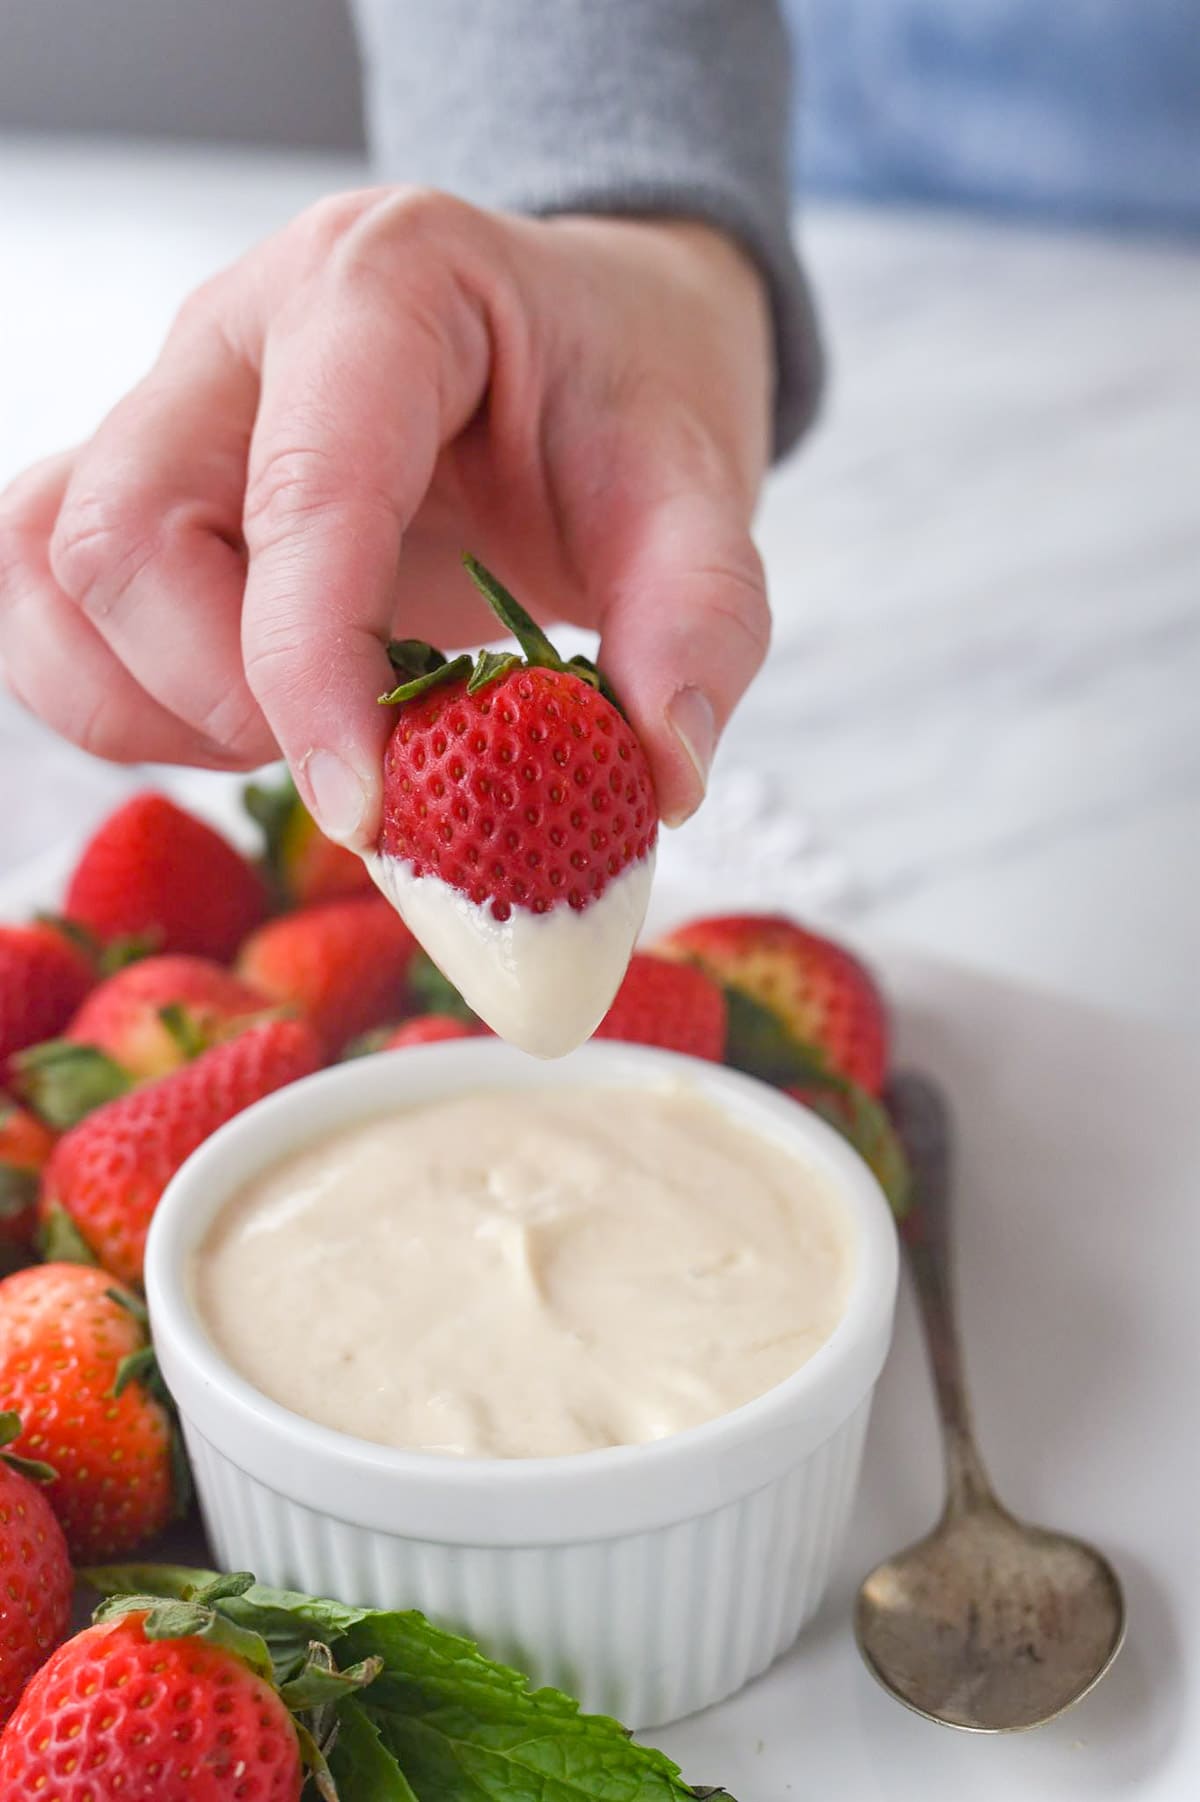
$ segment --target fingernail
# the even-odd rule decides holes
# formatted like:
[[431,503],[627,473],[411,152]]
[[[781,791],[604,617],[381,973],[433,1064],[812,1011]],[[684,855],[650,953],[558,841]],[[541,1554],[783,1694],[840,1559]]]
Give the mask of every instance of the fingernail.
[[668,825],[680,825],[699,805],[705,794],[716,743],[716,726],[713,708],[707,696],[698,688],[689,686],[678,691],[667,708],[667,720],[693,767],[697,780],[697,791],[689,804],[677,807],[663,817]]
[[362,783],[351,767],[335,752],[320,749],[309,752],[300,769],[308,790],[311,808],[318,824],[327,837],[342,843],[352,840],[362,824],[365,812],[366,798]]

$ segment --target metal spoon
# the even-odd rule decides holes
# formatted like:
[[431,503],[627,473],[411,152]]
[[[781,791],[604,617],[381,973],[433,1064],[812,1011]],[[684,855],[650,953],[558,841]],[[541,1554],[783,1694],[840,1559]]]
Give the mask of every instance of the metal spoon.
[[1080,1540],[1021,1523],[1005,1510],[993,1493],[973,1438],[949,1276],[950,1130],[947,1106],[937,1088],[921,1076],[901,1075],[887,1098],[915,1174],[915,1207],[905,1239],[934,1377],[945,1459],[947,1494],[941,1521],[926,1538],[877,1567],[863,1582],[856,1605],[855,1634],[866,1663],[880,1683],[908,1707],[936,1722],[978,1732],[1000,1732],[1036,1726],[1055,1717],[1086,1694],[1108,1670],[1123,1640],[1126,1611],[1118,1578],[1104,1557]]

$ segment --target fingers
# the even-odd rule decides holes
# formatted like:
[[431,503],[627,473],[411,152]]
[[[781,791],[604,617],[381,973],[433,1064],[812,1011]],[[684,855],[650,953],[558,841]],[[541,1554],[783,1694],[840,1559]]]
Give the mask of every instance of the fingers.
[[64,737],[96,755],[116,762],[161,761],[225,767],[223,752],[170,713],[143,689],[71,600],[60,590],[49,568],[47,545],[70,475],[73,457],[64,455],[39,466],[20,479],[0,501],[0,663],[6,683],[19,700]]
[[373,834],[378,814],[382,750],[391,721],[375,699],[390,682],[383,646],[390,631],[402,538],[430,485],[440,448],[472,417],[487,387],[490,337],[481,293],[489,278],[474,238],[482,217],[441,197],[380,202],[344,237],[317,275],[302,307],[275,323],[266,340],[259,415],[250,451],[244,530],[251,557],[242,625],[247,679],[325,832],[344,842],[365,843]]
[[616,504],[620,519],[609,519],[597,593],[602,633],[600,660],[645,746],[655,780],[661,817],[669,825],[681,824],[702,801],[719,736],[766,655],[771,627],[761,563],[750,536],[743,505],[723,493],[684,488],[634,510],[627,498]]
[[240,525],[246,459],[257,396],[257,379],[250,365],[236,354],[217,322],[217,302],[211,297],[184,310],[154,370],[108,417],[75,461],[49,541],[49,570],[58,586],[145,692],[233,762],[252,766],[276,754],[271,734],[243,676],[239,625],[245,572]]

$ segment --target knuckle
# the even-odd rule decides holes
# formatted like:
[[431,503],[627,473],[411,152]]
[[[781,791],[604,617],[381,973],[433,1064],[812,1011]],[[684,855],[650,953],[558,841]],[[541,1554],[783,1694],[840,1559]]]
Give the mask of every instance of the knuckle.
[[291,445],[271,450],[249,473],[244,498],[243,534],[252,556],[274,548],[300,528],[310,525],[333,513],[345,499],[346,471],[341,459],[334,450],[313,446]]
[[287,230],[297,246],[301,259],[311,267],[321,267],[333,255],[347,234],[377,200],[379,190],[362,189],[344,191],[322,197],[301,212]]
[[108,615],[133,580],[154,554],[154,534],[146,531],[146,511],[140,496],[115,489],[87,491],[67,498],[51,535],[49,545],[50,568],[60,587],[71,596],[88,616],[99,620]]
[[331,258],[331,273],[338,282],[352,284],[371,283],[384,278],[392,285],[402,280],[407,290],[418,272],[427,278],[453,268],[465,244],[477,236],[484,216],[469,204],[436,189],[411,186],[389,189],[375,194],[342,235]]
[[731,644],[739,640],[753,668],[759,667],[765,659],[770,645],[772,624],[761,557],[748,537],[742,544],[721,550],[688,567],[688,585],[697,594],[707,625],[722,628]]

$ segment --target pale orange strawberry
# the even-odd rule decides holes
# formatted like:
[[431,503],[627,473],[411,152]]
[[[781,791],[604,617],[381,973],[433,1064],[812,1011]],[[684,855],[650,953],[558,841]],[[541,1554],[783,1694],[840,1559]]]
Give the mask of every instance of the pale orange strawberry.
[[801,1082],[811,1069],[845,1077],[876,1097],[881,1092],[887,1070],[888,1028],[885,1008],[879,989],[865,966],[842,946],[783,917],[747,915],[699,919],[670,932],[652,947],[656,955],[694,962],[728,990],[730,1001],[730,1040],[727,1061],[778,1082]]
[[0,1266],[21,1261],[31,1253],[37,1217],[37,1201],[42,1173],[54,1147],[55,1137],[44,1124],[8,1098],[0,1095]]
[[389,904],[376,894],[330,902],[284,915],[263,925],[243,946],[237,966],[240,977],[277,1004],[293,1008],[311,1023],[331,1057],[337,1055],[349,1041],[397,1017],[405,1008],[408,973],[415,949],[414,938]]
[[246,810],[262,829],[264,842],[261,862],[279,904],[284,908],[305,907],[350,895],[374,892],[372,880],[361,857],[324,836],[302,802],[289,774],[269,786],[256,783],[248,786],[243,797]]
[[125,967],[103,981],[90,993],[61,1038],[31,1048],[17,1058],[17,1082],[20,1092],[42,1119],[60,1131],[69,1128],[98,1106],[145,1081],[165,1075],[253,1019],[269,1013],[272,1003],[221,965],[206,959],[177,954],[146,958]]
[[51,1465],[57,1475],[45,1494],[64,1530],[73,1558],[107,1559],[134,1550],[164,1528],[179,1498],[172,1420],[154,1385],[143,1315],[131,1295],[123,1306],[112,1277],[104,1271],[75,1264],[52,1263],[21,1270],[0,1282],[0,1407],[20,1414],[22,1429],[12,1449]]

